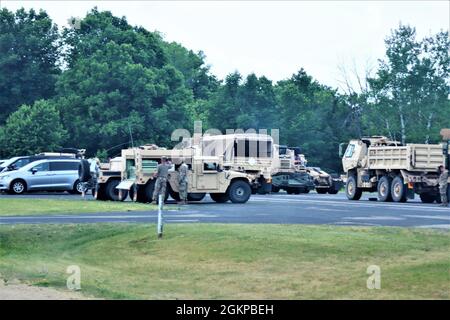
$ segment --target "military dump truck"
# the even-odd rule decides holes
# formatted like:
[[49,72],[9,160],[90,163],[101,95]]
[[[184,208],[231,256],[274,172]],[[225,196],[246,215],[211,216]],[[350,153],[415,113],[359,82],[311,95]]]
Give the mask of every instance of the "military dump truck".
[[440,200],[438,188],[438,167],[445,164],[445,148],[443,144],[409,144],[403,145],[399,142],[390,140],[383,136],[374,136],[365,138],[351,140],[348,145],[344,154],[342,154],[343,145],[340,146],[343,169],[346,174],[346,195],[349,200],[359,200],[363,192],[378,192],[378,201],[386,201],[405,202],[409,199],[413,199],[415,194],[419,194],[423,203],[430,203]]
[[235,134],[202,136],[198,143],[191,139],[193,145],[198,144],[204,155],[218,156],[223,158],[223,165],[226,170],[232,170],[245,173],[252,177],[252,193],[266,194],[271,192],[271,183],[272,163],[274,159],[273,148],[273,138],[267,134],[247,133],[235,133]]
[[256,182],[254,175],[224,168],[222,157],[212,156],[203,156],[200,148],[196,147],[169,150],[152,145],[146,145],[136,148],[123,149],[121,157],[112,159],[109,166],[100,166],[94,189],[96,200],[116,200],[123,201],[129,195],[132,200],[139,202],[151,202],[156,179],[154,175],[162,157],[167,157],[172,165],[169,175],[165,200],[170,196],[175,200],[179,200],[178,177],[178,167],[183,159],[188,166],[188,201],[201,201],[208,192],[213,200],[220,203],[230,201],[234,203],[246,203],[251,195],[252,187]]
[[272,192],[276,193],[283,189],[289,194],[293,194],[308,193],[315,188],[314,182],[311,176],[306,171],[306,160],[300,152],[300,148],[289,148],[284,145],[274,145],[274,158],[272,170]]

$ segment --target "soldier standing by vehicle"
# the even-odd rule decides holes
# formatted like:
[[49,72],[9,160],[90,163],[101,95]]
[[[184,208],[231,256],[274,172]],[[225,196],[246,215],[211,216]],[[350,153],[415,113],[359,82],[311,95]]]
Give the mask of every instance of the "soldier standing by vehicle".
[[188,167],[184,159],[181,159],[181,164],[178,170],[179,172],[179,192],[181,203],[181,204],[185,204],[187,203],[187,199],[188,179],[187,175],[188,173]]
[[170,167],[171,166],[167,163],[167,159],[166,157],[162,157],[161,159],[161,163],[157,165],[157,171],[154,175],[158,178],[156,180],[155,187],[153,195],[153,201],[157,202],[159,195],[163,195],[163,199],[165,198],[167,183],[168,175],[168,171]]
[[447,189],[448,185],[448,171],[441,165],[439,168],[440,175],[439,178],[439,188],[441,200],[441,205],[439,206],[448,207]]

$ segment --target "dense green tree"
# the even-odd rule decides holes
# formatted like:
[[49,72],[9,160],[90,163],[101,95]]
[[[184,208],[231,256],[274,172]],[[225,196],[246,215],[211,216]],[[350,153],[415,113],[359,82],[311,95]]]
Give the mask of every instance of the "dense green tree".
[[54,95],[54,87],[56,79],[61,70],[57,67],[59,56],[59,38],[57,26],[52,21],[45,11],[36,12],[32,9],[28,12],[23,9],[19,9],[14,13],[3,7],[0,12],[0,124],[4,122],[10,113],[14,111],[22,104],[32,104],[36,99],[48,98]]
[[112,146],[128,141],[130,128],[136,142],[155,143],[165,145],[169,143],[172,130],[187,126],[190,119],[188,106],[192,101],[192,91],[186,87],[182,73],[169,64],[162,47],[160,37],[143,29],[129,26],[124,18],[120,19],[112,16],[110,12],[99,12],[94,9],[81,21],[79,29],[66,30],[64,39],[70,47],[68,55],[69,67],[60,77],[57,85],[58,101],[64,124],[70,135],[69,142],[86,148],[93,153],[99,149],[107,149]]
[[265,77],[258,78],[255,74],[248,75],[244,82],[239,72],[228,75],[223,86],[218,90],[216,95],[210,101],[208,112],[208,121],[210,126],[218,129],[224,132],[227,129],[256,129],[254,130],[275,128],[277,116],[277,108],[275,95],[272,82]]
[[344,142],[349,138],[352,130],[348,128],[347,118],[351,111],[349,105],[338,96],[335,90],[320,84],[302,69],[298,73],[293,75],[290,79],[278,82],[276,90],[280,112],[280,143],[292,146],[300,146],[311,166],[320,166],[333,171],[340,171],[340,164],[338,152],[339,143]]
[[28,155],[48,151],[55,151],[62,146],[67,137],[67,132],[63,129],[60,118],[60,115],[56,106],[49,101],[44,100],[40,100],[31,105],[23,105],[16,111],[9,116],[5,124],[0,130],[0,142],[2,157],[22,155]]
[[205,60],[206,57],[202,51],[195,53],[191,50],[187,49],[180,44],[175,42],[164,43],[164,46],[167,57],[170,64],[183,74],[187,87],[192,89],[194,99],[200,99],[204,100],[208,99],[213,92],[217,89],[219,83],[215,76],[211,75],[209,72],[209,66],[206,65]]
[[375,77],[369,79],[370,89],[368,102],[364,116],[367,134],[385,134],[402,142],[434,142],[439,141],[439,129],[450,125],[450,103],[448,96],[450,89],[450,61],[449,57],[450,43],[447,32],[441,32],[433,37],[426,38],[420,41],[416,39],[416,32],[414,28],[400,25],[386,40],[386,59],[381,61]]

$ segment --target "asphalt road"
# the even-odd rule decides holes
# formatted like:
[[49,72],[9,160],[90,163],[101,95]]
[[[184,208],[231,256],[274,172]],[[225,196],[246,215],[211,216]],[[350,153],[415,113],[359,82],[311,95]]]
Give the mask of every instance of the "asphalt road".
[[[320,195],[313,192],[309,194],[289,195],[283,193],[268,195],[253,195],[247,204],[218,204],[214,202],[207,196],[203,201],[183,206],[181,210],[174,204],[166,204],[164,212],[164,221],[168,223],[190,223],[194,222],[223,223],[264,223],[287,224],[318,224],[341,225],[383,226],[395,226],[429,228],[450,229],[450,208],[439,207],[435,204],[423,204],[417,200],[413,200],[406,203],[382,203],[367,200],[374,195],[366,195],[359,201],[348,201],[344,194],[332,195]],[[132,212],[94,213],[75,215],[17,216],[0,217],[0,224],[12,224],[61,223],[133,222],[142,223],[155,223],[157,218],[157,211],[139,212]],[[0,195],[0,198],[37,198],[68,199],[84,201],[95,201],[89,196],[85,199],[75,195],[52,193],[41,193],[20,196]]]

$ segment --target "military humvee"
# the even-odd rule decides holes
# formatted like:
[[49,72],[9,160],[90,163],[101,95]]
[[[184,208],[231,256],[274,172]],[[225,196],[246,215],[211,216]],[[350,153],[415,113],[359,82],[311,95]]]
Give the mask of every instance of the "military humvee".
[[252,176],[252,193],[266,194],[271,192],[271,183],[272,163],[274,159],[273,148],[273,138],[267,134],[247,133],[234,133],[236,134],[216,135],[203,136],[197,143],[191,138],[191,145],[199,147],[204,155],[218,156],[223,158],[223,165],[225,169],[232,170],[245,173]]
[[251,187],[254,182],[254,176],[241,172],[224,168],[222,158],[215,156],[203,156],[200,149],[195,147],[169,150],[151,144],[135,148],[124,149],[120,158],[114,160],[108,169],[100,169],[98,181],[96,188],[97,199],[102,200],[106,199],[123,201],[129,195],[132,200],[140,202],[152,202],[152,198],[155,182],[154,174],[162,157],[166,157],[173,167],[169,171],[166,199],[170,195],[174,200],[179,200],[178,177],[178,167],[183,159],[188,166],[188,201],[201,201],[208,192],[213,200],[220,203],[230,201],[234,203],[246,203],[251,195]]

